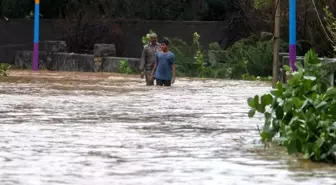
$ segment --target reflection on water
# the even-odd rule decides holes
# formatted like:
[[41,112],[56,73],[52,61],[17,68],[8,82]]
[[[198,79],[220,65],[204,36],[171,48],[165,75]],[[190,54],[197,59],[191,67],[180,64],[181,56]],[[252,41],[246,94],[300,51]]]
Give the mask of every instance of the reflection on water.
[[143,82],[136,76],[128,77],[96,73],[47,73],[13,72],[10,78],[2,79],[0,86],[0,140],[0,173],[1,185],[37,185],[41,184],[56,185],[70,184],[74,185],[108,185],[112,184],[131,185],[156,185],[175,184],[208,185],[212,184],[239,185],[268,184],[266,185],[315,184],[331,185],[336,183],[336,167],[300,161],[287,155],[282,149],[274,148],[264,151],[263,146],[259,143],[256,125],[262,123],[259,119],[252,120],[247,118],[246,97],[269,91],[269,84],[251,82],[179,79],[172,88],[145,87]]

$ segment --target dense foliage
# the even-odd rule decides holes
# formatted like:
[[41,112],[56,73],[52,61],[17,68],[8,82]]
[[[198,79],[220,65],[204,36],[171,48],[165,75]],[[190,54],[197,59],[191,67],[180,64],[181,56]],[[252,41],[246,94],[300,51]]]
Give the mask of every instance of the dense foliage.
[[[214,52],[215,57],[217,61],[209,61],[213,65],[209,68],[213,73],[213,77],[218,78],[235,78],[233,79],[241,78],[246,79],[260,77],[267,77],[272,74],[273,48],[273,39],[263,40],[256,36],[252,36],[250,37],[236,42],[231,46],[225,50],[221,49],[219,45],[214,43],[210,45],[210,51]],[[285,42],[281,41],[280,52],[285,52],[288,50],[288,46]]]
[[170,50],[175,54],[176,58],[176,64],[177,76],[201,77],[204,77],[205,63],[205,52],[201,46],[199,42],[200,35],[199,34],[195,32],[193,35],[193,43],[190,44],[185,42],[180,39],[174,38],[170,39],[171,44],[170,45]]
[[[102,0],[98,1],[94,0],[40,0],[41,12],[44,18],[63,18],[81,12],[89,13],[94,12],[95,15],[99,17],[112,18],[122,18],[166,20],[223,20],[228,13],[237,12],[240,4],[233,0],[188,0],[180,1],[166,0],[162,1],[144,0],[130,0],[126,1],[114,0]],[[0,12],[9,17],[14,18],[19,18],[30,17],[30,12],[32,12],[34,8],[34,1],[30,0],[0,0]]]
[[264,114],[265,120],[263,128],[260,134],[262,141],[269,142],[277,138],[280,144],[284,146],[290,154],[295,153],[302,153],[306,159],[311,159],[315,161],[336,162],[336,88],[329,86],[329,82],[326,77],[323,71],[322,64],[315,52],[311,50],[305,55],[304,64],[297,63],[298,72],[289,72],[291,76],[287,84],[278,83],[276,87],[271,92],[260,97],[257,95],[253,98],[248,98],[248,104],[251,108],[248,115],[252,117],[258,112]]

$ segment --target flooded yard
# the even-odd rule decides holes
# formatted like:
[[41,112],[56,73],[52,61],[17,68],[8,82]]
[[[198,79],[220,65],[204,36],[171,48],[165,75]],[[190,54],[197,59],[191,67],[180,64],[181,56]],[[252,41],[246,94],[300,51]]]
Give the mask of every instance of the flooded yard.
[[247,117],[248,108],[246,102],[247,97],[266,92],[271,88],[269,84],[257,82],[214,80],[178,79],[172,88],[144,87],[145,82],[137,77],[103,73],[80,73],[13,71],[10,78],[0,78],[0,185],[38,185],[42,184],[55,185],[112,185],[214,185],[220,184],[227,185],[329,185],[336,184],[336,166],[299,161],[295,156],[288,156],[282,149],[273,147],[265,151],[259,140],[257,125],[262,123],[262,119],[251,119]]

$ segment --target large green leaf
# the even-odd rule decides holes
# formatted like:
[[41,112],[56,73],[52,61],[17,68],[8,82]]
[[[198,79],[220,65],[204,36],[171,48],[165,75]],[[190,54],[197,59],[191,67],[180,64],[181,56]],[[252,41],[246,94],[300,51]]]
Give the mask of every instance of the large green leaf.
[[329,88],[326,93],[325,96],[326,97],[336,98],[336,88]]
[[256,110],[257,109],[253,108],[248,112],[248,116],[251,117],[249,118],[254,117],[254,116],[256,112]]
[[248,98],[248,105],[252,108],[256,108],[255,103],[255,102],[254,98]]
[[259,98],[259,97],[257,94],[254,98],[254,103],[255,107],[258,112],[264,113],[265,109],[265,105],[264,107],[261,103],[260,105]]
[[293,102],[296,108],[300,108],[303,103],[303,102],[300,98],[296,97],[292,97]]
[[264,106],[271,105],[273,100],[273,99],[272,95],[268,94],[266,94],[262,96],[261,99],[261,105]]
[[330,106],[329,110],[329,114],[331,114],[334,120],[335,118],[336,120],[336,102],[335,102]]
[[323,101],[317,105],[316,108],[317,109],[322,109],[328,106],[328,103],[324,101]]
[[284,112],[283,107],[279,106],[277,107],[276,108],[276,118],[282,120],[284,115]]
[[293,98],[290,98],[285,102],[284,107],[284,112],[288,113],[288,112],[292,111],[292,110],[294,106],[294,102]]
[[285,71],[290,71],[291,70],[290,66],[286,65],[284,65],[283,68]]
[[282,92],[277,89],[273,90],[272,89],[271,94],[274,95],[276,97],[281,97],[282,96]]
[[287,150],[289,154],[293,154],[297,152],[298,152],[296,144],[296,140],[292,140],[288,143],[287,148]]
[[320,66],[321,64],[321,62],[318,57],[317,53],[312,50],[310,50],[309,52],[308,50],[308,54],[307,52],[304,58],[305,65],[309,65]]

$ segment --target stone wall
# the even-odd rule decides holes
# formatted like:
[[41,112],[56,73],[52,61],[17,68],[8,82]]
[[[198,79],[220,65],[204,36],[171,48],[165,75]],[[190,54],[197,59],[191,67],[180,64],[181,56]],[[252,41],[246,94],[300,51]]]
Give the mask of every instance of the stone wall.
[[[192,42],[192,32],[198,32],[201,36],[200,41],[203,46],[207,47],[210,42],[221,42],[224,46],[233,33],[229,33],[226,27],[227,23],[221,22],[179,21],[156,21],[134,20],[122,20],[94,21],[87,25],[81,25],[74,23],[69,24],[64,20],[48,20],[42,19],[40,23],[40,41],[51,40],[65,40],[68,47],[67,52],[93,54],[93,48],[95,43],[104,43],[115,44],[116,50],[116,56],[121,57],[128,57],[139,58],[143,47],[141,41],[141,37],[147,33],[151,29],[158,33],[159,38],[166,37],[178,37],[188,42]],[[5,22],[0,20],[0,62],[14,63],[15,56],[17,51],[33,50],[33,20],[12,20]],[[41,51],[43,51],[44,46],[40,44]]]
[[[140,72],[139,67],[140,59],[136,58],[132,58],[116,57],[116,50],[114,44],[94,44],[94,49],[93,54],[86,54],[70,53],[64,52],[67,47],[64,41],[46,41],[42,44],[44,45],[39,52],[39,58],[38,65],[39,69],[47,70],[60,71],[87,72],[121,72],[122,68],[126,68],[131,70],[133,72]],[[16,54],[14,63],[16,67],[23,69],[32,69],[33,51],[26,51],[17,51]]]
[[128,66],[134,71],[136,72],[140,72],[139,68],[140,60],[141,59],[135,58],[129,58],[111,57],[104,57],[102,61],[101,70],[103,72],[120,72],[120,65],[122,61],[123,61],[127,62]]

